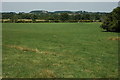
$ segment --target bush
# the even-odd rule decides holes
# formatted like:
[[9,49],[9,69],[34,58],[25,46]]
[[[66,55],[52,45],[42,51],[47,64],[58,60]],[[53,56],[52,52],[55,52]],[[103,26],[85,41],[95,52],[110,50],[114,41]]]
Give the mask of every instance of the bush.
[[101,28],[105,29],[106,31],[119,32],[120,32],[120,14],[119,16],[120,12],[120,7],[115,8],[110,14],[105,15],[102,21],[103,23],[101,26]]

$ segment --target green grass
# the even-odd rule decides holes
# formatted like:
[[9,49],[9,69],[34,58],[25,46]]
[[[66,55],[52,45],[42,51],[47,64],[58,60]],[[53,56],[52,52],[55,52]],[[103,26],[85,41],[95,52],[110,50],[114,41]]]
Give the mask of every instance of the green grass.
[[[101,23],[3,23],[3,73],[3,77],[8,78],[6,77],[13,78],[56,78],[54,77],[61,78],[114,78],[118,77],[118,41],[116,40],[109,40],[110,37],[114,37],[118,36],[118,33],[106,32],[101,32],[103,31],[99,28],[100,24]],[[30,48],[26,51],[19,49],[19,47],[20,47],[25,48]],[[37,49],[40,51],[38,52],[33,52],[32,49]],[[9,47],[15,45],[17,47]]]

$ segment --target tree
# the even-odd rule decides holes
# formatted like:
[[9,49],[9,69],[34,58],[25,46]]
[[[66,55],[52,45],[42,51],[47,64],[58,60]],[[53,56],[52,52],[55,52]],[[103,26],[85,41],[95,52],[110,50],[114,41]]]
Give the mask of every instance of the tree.
[[33,23],[36,22],[37,16],[38,15],[32,14],[31,13],[31,18]]
[[11,17],[11,22],[16,23],[18,19],[18,14],[17,16],[16,14]]
[[69,19],[69,15],[66,13],[61,13],[60,16],[60,20],[64,22],[68,20]]
[[101,28],[105,29],[106,31],[119,32],[120,32],[120,14],[119,16],[120,12],[120,7],[115,8],[110,14],[108,14],[105,16],[104,17],[102,21],[103,23],[101,26]]
[[74,20],[80,20],[81,19],[81,15],[79,14],[74,16]]

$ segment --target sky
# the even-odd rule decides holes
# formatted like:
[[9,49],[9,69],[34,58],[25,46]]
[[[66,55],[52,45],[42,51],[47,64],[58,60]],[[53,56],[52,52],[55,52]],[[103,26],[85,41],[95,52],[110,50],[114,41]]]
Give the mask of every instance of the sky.
[[69,11],[67,10],[74,11],[79,11],[83,10],[81,11],[97,12],[110,12],[115,8],[118,6],[118,2],[9,2],[5,1],[7,2],[2,2],[2,12],[12,12],[10,11],[15,12],[29,12],[33,10],[40,10],[55,11]]
[[3,2],[118,2],[120,0],[0,0]]

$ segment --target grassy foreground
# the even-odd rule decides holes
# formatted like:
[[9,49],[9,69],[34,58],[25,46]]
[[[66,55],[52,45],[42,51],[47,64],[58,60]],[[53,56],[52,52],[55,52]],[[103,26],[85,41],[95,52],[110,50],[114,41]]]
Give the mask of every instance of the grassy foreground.
[[98,23],[45,23],[4,23],[2,29],[3,27],[3,77],[5,78],[9,77],[10,78],[116,78],[118,75],[118,40],[110,39],[115,37],[119,34],[118,33],[106,32],[101,32],[103,31],[99,28],[100,24]]

